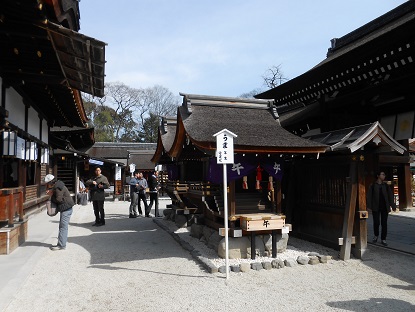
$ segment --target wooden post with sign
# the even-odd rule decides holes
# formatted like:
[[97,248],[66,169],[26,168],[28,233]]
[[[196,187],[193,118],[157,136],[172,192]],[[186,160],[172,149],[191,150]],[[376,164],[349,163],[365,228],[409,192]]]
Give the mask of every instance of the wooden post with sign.
[[234,155],[233,140],[237,135],[226,129],[224,129],[213,135],[216,139],[216,156],[218,164],[223,164],[223,191],[224,213],[225,239],[225,260],[226,278],[229,279],[229,271],[228,232],[228,212],[227,189],[227,164],[234,164]]

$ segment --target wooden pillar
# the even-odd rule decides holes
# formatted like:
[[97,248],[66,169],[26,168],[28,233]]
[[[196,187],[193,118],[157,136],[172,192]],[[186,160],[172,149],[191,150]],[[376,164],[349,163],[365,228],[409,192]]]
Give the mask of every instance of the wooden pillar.
[[19,218],[19,222],[25,221],[24,220],[24,213],[23,204],[24,202],[23,197],[23,193],[20,189],[19,191],[15,197],[15,205],[17,205],[18,212]]
[[354,221],[356,204],[357,198],[357,163],[355,160],[351,160],[350,169],[348,180],[346,205],[344,215],[342,235],[342,243],[340,253],[340,259],[344,260],[348,260],[350,259],[352,239]]
[[282,213],[282,195],[281,186],[281,182],[280,180],[276,180],[275,183],[275,188],[274,192],[276,208],[276,213],[278,214]]
[[229,182],[228,193],[228,216],[234,216],[236,213],[235,194],[235,180],[233,180]]
[[354,230],[356,238],[355,248],[351,250],[356,258],[362,259],[367,251],[367,224],[368,212],[366,208],[366,186],[364,172],[364,159],[362,155],[357,164],[357,177],[358,187],[357,212],[355,215],[355,225]]
[[412,205],[411,182],[412,176],[411,178],[410,165],[409,163],[404,163],[406,164],[400,164],[398,167],[398,185],[399,205],[399,209],[404,211],[413,209]]

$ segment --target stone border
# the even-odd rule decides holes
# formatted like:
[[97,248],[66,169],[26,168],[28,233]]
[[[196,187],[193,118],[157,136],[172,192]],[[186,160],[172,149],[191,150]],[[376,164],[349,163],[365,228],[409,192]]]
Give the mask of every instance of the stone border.
[[[229,270],[236,273],[243,272],[247,272],[252,269],[258,271],[263,269],[267,270],[276,269],[280,269],[286,267],[295,267],[299,265],[316,265],[322,263],[326,263],[333,258],[327,255],[321,255],[311,251],[307,256],[298,256],[297,259],[288,259],[284,260],[280,259],[275,259],[271,261],[260,262],[244,263],[237,265],[230,265]],[[171,235],[180,246],[189,252],[194,259],[206,269],[208,273],[226,273],[226,266],[217,267],[210,259],[202,256],[199,251],[186,241],[182,240],[178,234],[171,231],[169,227],[164,224],[161,219],[153,218],[153,221],[161,228]]]

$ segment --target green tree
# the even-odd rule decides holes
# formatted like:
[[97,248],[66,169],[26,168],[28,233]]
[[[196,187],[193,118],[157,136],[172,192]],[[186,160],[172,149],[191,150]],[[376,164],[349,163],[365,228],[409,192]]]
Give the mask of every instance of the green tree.
[[144,120],[140,134],[140,140],[141,142],[152,143],[157,143],[158,133],[158,127],[160,123],[160,117],[152,113],[150,113],[148,117]]

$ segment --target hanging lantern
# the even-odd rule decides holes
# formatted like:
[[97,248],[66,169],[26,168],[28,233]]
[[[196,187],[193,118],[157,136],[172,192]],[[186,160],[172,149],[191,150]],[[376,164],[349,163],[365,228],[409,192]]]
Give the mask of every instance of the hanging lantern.
[[49,162],[49,148],[45,147],[42,147],[41,150],[41,163],[44,164],[48,164]]
[[243,176],[243,181],[242,188],[244,189],[248,189],[247,178],[247,176]]
[[269,191],[273,190],[273,177],[271,176],[269,176],[268,189]]
[[16,156],[17,150],[17,138],[16,140],[17,135],[15,132],[9,131],[4,131],[2,136],[3,140],[3,155],[6,156]]
[[37,158],[37,145],[35,142],[27,141],[26,142],[26,155],[25,159],[28,160],[36,160]]
[[260,182],[262,181],[262,173],[263,169],[261,168],[259,164],[258,165],[256,171],[257,171],[256,178],[256,190],[258,190],[262,189]]

